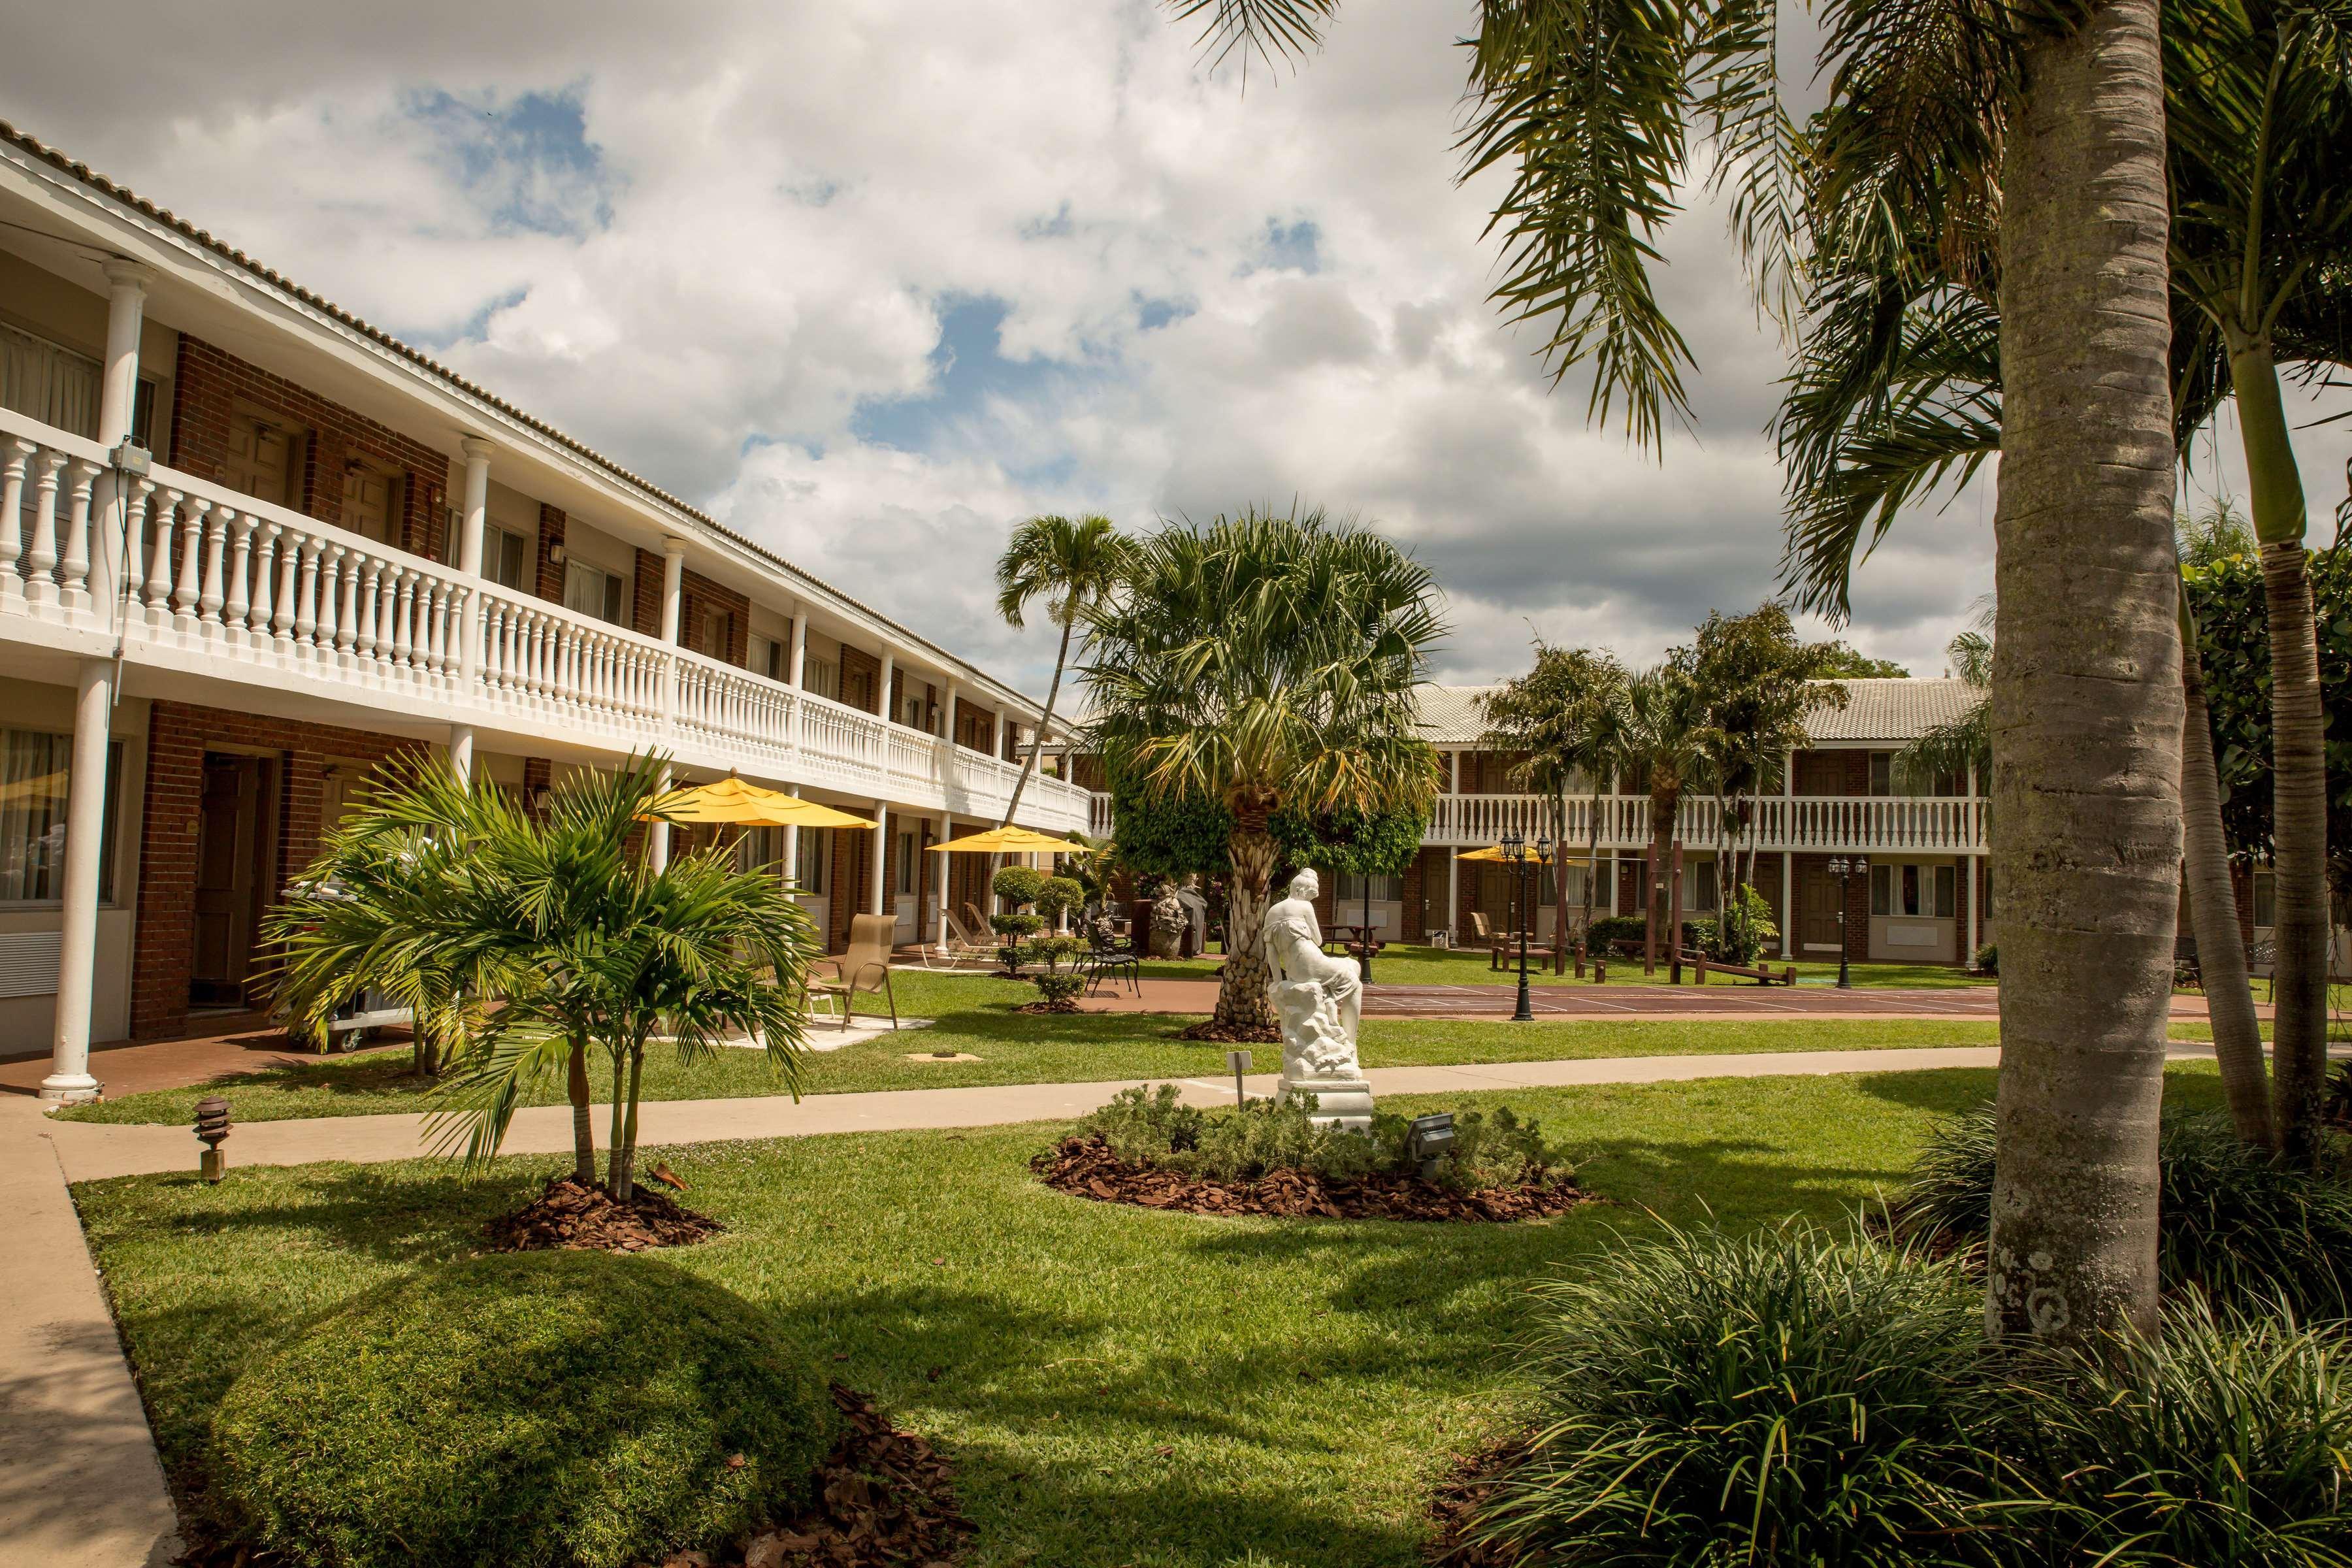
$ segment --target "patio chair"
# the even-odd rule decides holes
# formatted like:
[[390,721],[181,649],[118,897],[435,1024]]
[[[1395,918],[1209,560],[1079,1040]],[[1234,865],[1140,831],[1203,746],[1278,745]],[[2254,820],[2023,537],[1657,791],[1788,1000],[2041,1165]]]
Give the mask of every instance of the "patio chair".
[[835,973],[832,979],[818,978],[813,964],[808,987],[812,998],[822,997],[836,1000],[840,1008],[840,1030],[847,1031],[855,997],[860,994],[881,994],[887,1000],[893,1030],[900,1026],[890,980],[890,959],[895,944],[896,920],[892,914],[854,914],[847,951],[843,956],[817,961],[820,965],[830,965]]
[[941,911],[948,934],[945,941],[922,948],[925,967],[939,970],[954,970],[970,959],[992,966],[996,960],[996,944],[992,942],[981,942],[952,912]]
[[1090,930],[1088,952],[1077,959],[1076,966],[1089,978],[1088,994],[1096,993],[1106,978],[1126,977],[1136,995],[1140,996],[1139,957],[1131,942],[1107,938],[1098,926]]

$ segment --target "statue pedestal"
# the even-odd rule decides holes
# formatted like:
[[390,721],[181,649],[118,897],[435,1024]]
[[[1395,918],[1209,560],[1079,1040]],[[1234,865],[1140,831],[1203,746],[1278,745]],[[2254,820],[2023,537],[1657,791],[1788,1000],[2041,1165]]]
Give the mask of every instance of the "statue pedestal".
[[1370,1082],[1359,1075],[1294,1079],[1286,1072],[1280,1082],[1276,1097],[1284,1100],[1307,1094],[1316,1097],[1317,1108],[1310,1119],[1318,1125],[1333,1125],[1369,1133],[1373,1111],[1373,1098]]

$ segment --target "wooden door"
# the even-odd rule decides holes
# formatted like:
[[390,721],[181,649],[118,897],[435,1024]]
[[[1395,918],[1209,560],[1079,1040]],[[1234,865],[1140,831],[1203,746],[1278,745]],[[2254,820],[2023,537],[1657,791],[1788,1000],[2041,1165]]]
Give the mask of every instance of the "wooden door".
[[190,998],[198,1006],[242,1006],[245,1003],[258,913],[262,849],[262,760],[209,753],[205,758],[200,809],[193,924],[194,942]]
[[1801,947],[1806,951],[1825,950],[1833,953],[1843,945],[1843,929],[1838,918],[1841,897],[1840,881],[1830,874],[1824,860],[1800,861],[1798,877],[1799,893],[1798,931]]
[[256,415],[238,415],[231,420],[227,456],[223,466],[222,483],[261,500],[293,505],[291,480],[295,441],[290,432]]
[[341,526],[378,543],[391,544],[391,524],[395,512],[393,479],[361,466],[345,471]]

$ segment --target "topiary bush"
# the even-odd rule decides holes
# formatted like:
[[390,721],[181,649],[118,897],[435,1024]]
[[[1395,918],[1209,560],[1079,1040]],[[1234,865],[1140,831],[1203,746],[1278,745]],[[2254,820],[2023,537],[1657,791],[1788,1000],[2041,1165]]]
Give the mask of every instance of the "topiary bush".
[[1076,879],[1064,876],[1054,876],[1043,879],[1034,900],[1037,911],[1049,921],[1066,912],[1076,912],[1084,905],[1085,890]]
[[656,1259],[585,1251],[496,1255],[436,1267],[349,1301],[238,1374],[215,1415],[207,1496],[237,1542],[333,1568],[618,1568],[726,1542],[809,1500],[814,1474],[834,1438],[835,1414],[824,1379],[796,1354],[770,1314],[722,1288]]
[[1981,1289],[1947,1262],[1791,1225],[1751,1235],[1671,1231],[1660,1241],[1622,1245],[1598,1267],[1538,1287],[1541,1316],[1528,1351],[1546,1389],[1531,1446],[1479,1504],[1467,1528],[1472,1539],[1543,1561],[1621,1564],[1806,1564],[1910,1568],[1969,1561],[1969,1510],[1983,1466],[1969,1431],[1988,1411],[1991,1387],[1980,1334]]
[[2221,1318],[2193,1298],[2168,1311],[2160,1338],[2118,1337],[2105,1356],[2067,1364],[2017,1384],[2010,1421],[2015,1492],[1999,1509],[2014,1538],[2009,1560],[2017,1563],[2232,1564],[2246,1568],[2342,1568],[2352,1562],[2352,1369],[2341,1334],[2302,1328],[2289,1316]]
[[[2159,1136],[2160,1208],[2159,1269],[2168,1291],[2197,1290],[2225,1309],[2257,1311],[2280,1300],[2310,1321],[2342,1319],[2352,1311],[2352,1187],[2334,1173],[2309,1173],[2277,1163],[2239,1139],[2224,1116],[2175,1111],[2165,1114]],[[1995,1110],[1989,1104],[1940,1125],[1930,1135],[1906,1185],[1889,1204],[1889,1218],[1897,1234],[1955,1248],[1972,1260],[1979,1256],[1989,1229],[1996,1137]]]
[[991,887],[994,895],[1017,906],[1028,906],[1036,901],[1046,879],[1044,875],[1032,868],[1016,865],[1008,865],[999,869],[992,878]]

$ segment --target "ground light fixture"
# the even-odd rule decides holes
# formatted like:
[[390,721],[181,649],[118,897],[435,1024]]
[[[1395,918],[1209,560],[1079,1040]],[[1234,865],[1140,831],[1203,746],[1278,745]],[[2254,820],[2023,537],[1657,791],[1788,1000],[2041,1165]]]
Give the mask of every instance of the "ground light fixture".
[[200,1176],[207,1183],[217,1183],[224,1178],[226,1168],[225,1157],[219,1146],[229,1134],[231,1124],[229,1101],[218,1096],[209,1096],[199,1100],[195,1107],[194,1134],[206,1146],[200,1157]]
[[1827,863],[1828,872],[1841,880],[1841,897],[1837,918],[1841,935],[1838,988],[1850,989],[1850,944],[1847,939],[1847,926],[1851,879],[1857,877],[1867,878],[1870,865],[1864,857],[1832,856]]
[[1553,847],[1548,837],[1539,834],[1531,845],[1515,829],[1504,835],[1500,846],[1506,858],[1517,868],[1518,912],[1517,998],[1512,1021],[1533,1021],[1528,967],[1528,950],[1533,910],[1528,879],[1533,870],[1549,866]]
[[1406,1157],[1416,1163],[1421,1178],[1425,1181],[1433,1180],[1440,1162],[1452,1154],[1455,1142],[1454,1115],[1449,1111],[1417,1117],[1409,1125],[1406,1139]]
[[1252,1053],[1244,1049],[1229,1049],[1226,1055],[1228,1067],[1233,1075],[1235,1088],[1237,1108],[1245,1108],[1246,1100],[1244,1076],[1252,1065]]

